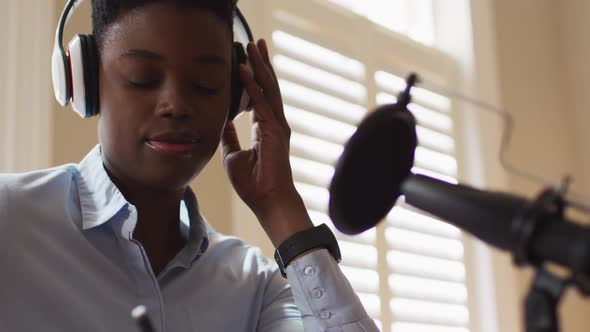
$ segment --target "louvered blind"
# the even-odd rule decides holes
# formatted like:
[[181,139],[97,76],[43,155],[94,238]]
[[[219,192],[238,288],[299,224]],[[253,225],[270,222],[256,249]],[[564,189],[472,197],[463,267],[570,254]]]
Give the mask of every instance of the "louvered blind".
[[[276,29],[272,37],[276,53],[273,59],[273,63],[278,74],[284,101],[286,116],[293,130],[291,144],[291,160],[296,186],[304,200],[314,223],[333,225],[327,215],[329,195],[327,188],[334,173],[334,166],[343,150],[343,146],[356,129],[356,125],[366,115],[367,91],[364,84],[366,78],[363,64],[349,57],[287,32]],[[371,230],[358,237],[348,237],[338,234],[342,253],[344,258],[341,266],[371,316],[380,319],[379,278],[377,271],[377,256],[375,231]]]
[[[298,2],[275,0],[270,2],[272,10],[270,25],[272,32],[273,64],[278,75],[285,106],[285,112],[292,129],[291,160],[296,186],[304,201],[315,224],[325,223],[331,226],[337,235],[343,256],[341,267],[369,313],[385,332],[468,332],[469,314],[467,303],[466,270],[463,261],[462,234],[458,229],[423,213],[405,204],[403,197],[381,225],[355,237],[345,236],[334,229],[327,214],[329,197],[328,187],[334,172],[334,166],[343,151],[343,146],[355,131],[358,124],[375,105],[394,102],[396,96],[405,86],[404,79],[392,69],[391,63],[384,62],[377,56],[369,56],[379,52],[379,48],[361,50],[355,49],[354,39],[337,33],[349,24],[341,8],[347,8],[358,14],[363,14],[354,9],[358,1],[334,0],[321,0]],[[428,175],[456,184],[458,166],[455,156],[454,126],[451,100],[422,88],[414,88],[411,108],[418,121],[417,130],[420,144],[416,152],[414,172]],[[432,53],[435,65],[440,59],[439,54],[428,50],[417,55],[427,60]],[[336,22],[337,27],[332,30],[324,20],[328,17]],[[415,52],[416,48],[408,50],[399,49],[401,56]],[[363,21],[368,32],[371,25]],[[411,68],[420,72],[421,68]]]
[[[387,244],[388,285],[391,296],[389,306],[394,318],[391,330],[398,332],[429,331],[434,332],[468,332],[469,312],[467,305],[467,289],[465,285],[466,270],[463,261],[463,245],[460,230],[433,217],[425,214],[404,203],[403,196],[386,219],[385,236]],[[428,175],[452,183],[457,183],[457,162],[455,158],[455,145],[453,137],[453,123],[451,113],[451,102],[447,98],[421,88],[415,88],[412,93],[413,101],[409,108],[417,118],[417,130],[419,145],[416,151],[413,172]],[[405,82],[403,78],[384,71],[377,71],[374,76],[379,92],[376,97],[379,104],[395,101],[398,94],[405,88]]]

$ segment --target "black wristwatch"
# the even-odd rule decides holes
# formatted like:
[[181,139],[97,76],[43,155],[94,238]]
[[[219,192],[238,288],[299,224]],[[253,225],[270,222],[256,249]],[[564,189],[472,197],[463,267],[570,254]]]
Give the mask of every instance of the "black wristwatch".
[[338,264],[341,260],[341,255],[337,240],[331,230],[326,224],[322,224],[322,225],[296,233],[283,242],[276,250],[274,256],[283,277],[287,278],[286,269],[293,259],[303,253],[312,249],[319,248],[326,248],[334,258]]

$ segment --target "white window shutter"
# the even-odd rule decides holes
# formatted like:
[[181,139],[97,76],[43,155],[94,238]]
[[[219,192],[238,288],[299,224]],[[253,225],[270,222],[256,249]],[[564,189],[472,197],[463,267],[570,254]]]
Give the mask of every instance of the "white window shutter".
[[[291,161],[296,185],[315,224],[327,223],[337,234],[343,257],[341,267],[369,313],[385,332],[468,332],[469,314],[462,236],[460,230],[405,204],[402,196],[380,226],[352,238],[337,232],[327,214],[329,197],[328,188],[334,172],[334,167],[343,150],[343,146],[355,131],[358,124],[375,105],[395,102],[395,97],[405,86],[404,72],[411,69],[419,73],[435,73],[438,80],[453,81],[448,73],[437,68],[452,62],[445,55],[431,48],[434,23],[428,9],[432,0],[414,0],[368,1],[375,6],[372,12],[361,12],[370,6],[359,6],[358,1],[342,0],[311,0],[296,2],[285,0],[266,1],[273,54],[272,62],[278,75],[285,106],[285,114],[292,128]],[[417,86],[413,91],[410,107],[418,122],[417,132],[419,140],[414,171],[456,184],[459,168],[455,153],[453,105],[449,99]],[[388,25],[375,14],[380,4],[404,8],[408,14],[427,22],[421,27]],[[359,37],[358,31],[363,31],[379,42],[359,51],[355,38]],[[389,62],[383,56],[390,36],[397,40],[394,52],[397,61]],[[344,33],[351,24],[362,26],[352,38]],[[383,26],[408,35],[419,43],[390,31],[384,32]]]

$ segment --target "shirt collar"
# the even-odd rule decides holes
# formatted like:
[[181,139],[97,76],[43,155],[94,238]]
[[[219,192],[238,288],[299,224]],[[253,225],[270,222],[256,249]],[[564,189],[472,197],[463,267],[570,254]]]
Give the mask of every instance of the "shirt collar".
[[189,267],[191,263],[203,254],[207,249],[209,244],[208,231],[210,227],[203,218],[200,213],[199,210],[198,202],[194,193],[190,187],[187,187],[183,199],[184,203],[182,208],[186,207],[188,214],[190,227],[186,246],[182,251],[181,263],[186,267]]
[[[100,145],[98,145],[80,162],[77,180],[82,216],[82,227],[84,231],[97,227],[108,222],[116,216],[121,210],[130,208],[132,205],[125,199],[123,195],[111,180],[103,166]],[[182,208],[186,208],[190,226],[188,234],[187,245],[183,251],[183,260],[187,265],[206,251],[209,242],[207,236],[209,227],[200,214],[197,200],[191,188],[187,187],[183,200]]]
[[79,170],[77,182],[80,199],[82,218],[82,227],[84,231],[101,225],[112,219],[122,209],[130,205],[118,189],[111,180],[104,168],[99,144],[79,163]]

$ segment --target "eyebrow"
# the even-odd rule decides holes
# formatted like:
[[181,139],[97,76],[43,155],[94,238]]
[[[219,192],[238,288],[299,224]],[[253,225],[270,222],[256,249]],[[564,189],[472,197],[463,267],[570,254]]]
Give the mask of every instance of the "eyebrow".
[[[131,49],[121,54],[119,57],[123,59],[128,58],[132,58],[134,57],[147,59],[152,60],[160,61],[165,60],[163,56],[157,53],[148,50],[142,49]],[[217,64],[224,65],[228,63],[223,57],[216,55],[203,55],[195,56],[192,61],[196,62],[210,64]]]

